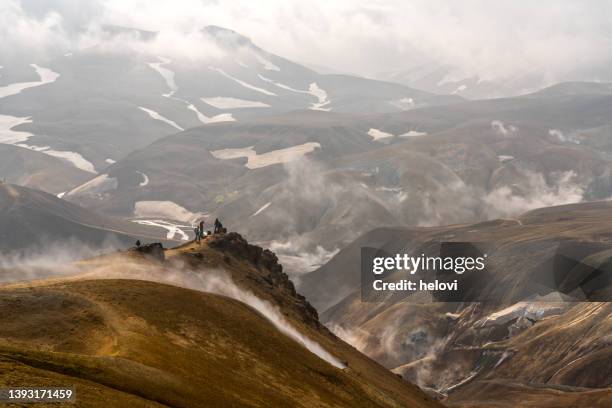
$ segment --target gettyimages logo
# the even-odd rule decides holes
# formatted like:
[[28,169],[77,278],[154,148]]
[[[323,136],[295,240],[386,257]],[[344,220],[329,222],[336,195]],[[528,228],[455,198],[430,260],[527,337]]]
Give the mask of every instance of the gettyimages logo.
[[503,304],[511,304],[525,300],[541,302],[612,302],[612,251],[606,243],[569,240],[542,240],[510,246],[499,245],[494,242],[426,242],[411,251],[401,252],[388,251],[383,248],[361,247],[361,294],[363,302],[393,302],[404,301],[416,303],[439,302],[483,302]]
[[416,257],[405,254],[397,254],[390,257],[378,256],[373,259],[373,263],[372,272],[378,276],[386,271],[399,270],[407,271],[412,275],[419,271],[435,271],[439,270],[452,271],[458,274],[462,274],[467,271],[477,270],[482,271],[485,267],[486,254],[476,257],[458,257],[426,256],[422,254]]
[[488,273],[487,266],[487,253],[474,243],[454,242],[443,242],[441,243],[430,243],[421,248],[416,254],[404,253],[387,253],[383,250],[370,247],[362,247],[361,254],[362,300],[368,302],[374,302],[406,300],[420,302],[434,301],[441,302],[479,301],[482,297],[478,292]]

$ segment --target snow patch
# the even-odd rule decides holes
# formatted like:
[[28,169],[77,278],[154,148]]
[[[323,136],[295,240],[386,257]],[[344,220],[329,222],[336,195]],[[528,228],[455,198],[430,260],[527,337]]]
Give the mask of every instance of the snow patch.
[[422,132],[413,130],[411,130],[407,132],[399,135],[398,137],[416,137],[425,136],[429,133],[426,132]]
[[206,103],[216,108],[221,109],[229,109],[252,108],[261,108],[270,107],[270,105],[259,101],[253,101],[230,97],[210,97],[206,98],[202,97],[201,100]]
[[271,204],[271,202],[269,202],[265,204],[254,213],[249,217],[252,217],[256,216],[266,210]]
[[296,89],[288,85],[275,81],[260,74],[257,74],[259,78],[264,81],[272,84],[282,89],[297,93],[307,94],[312,96],[316,98],[318,102],[314,103],[311,103],[309,109],[313,110],[330,111],[331,108],[326,107],[331,101],[327,99],[328,97],[327,92],[322,89],[314,82],[310,84],[308,90],[304,90]]
[[157,72],[162,76],[171,92],[162,95],[166,97],[170,97],[174,95],[178,89],[175,80],[175,73],[163,66],[168,64],[172,61],[163,57],[157,57],[161,62],[151,62],[146,64],[151,68]]
[[192,223],[203,216],[203,213],[194,213],[171,201],[139,201],[135,203],[134,212],[135,217],[140,218],[159,218],[184,222]]
[[32,123],[31,117],[17,117],[5,115],[0,115],[0,143],[9,144],[15,144],[26,141],[33,135],[29,132],[19,131],[12,130],[12,128],[26,123]]
[[110,158],[106,158],[108,159],[105,159],[105,162],[109,164],[113,164],[117,162],[116,161]]
[[101,194],[107,191],[113,190],[117,189],[118,183],[117,178],[111,177],[107,174],[102,174],[73,189],[66,193],[66,197],[67,196],[78,194]]
[[[199,120],[204,124],[229,121],[235,121],[231,114],[222,114],[211,117],[209,117],[202,113],[195,105],[184,99],[176,97],[175,95],[178,90],[178,86],[175,81],[175,72],[163,66],[170,63],[172,60],[162,57],[157,58],[162,62],[156,62],[148,63],[148,65],[162,76],[171,92],[166,93],[161,95],[163,96],[178,101],[187,105],[187,109],[194,112]],[[169,124],[175,123],[167,119]]]
[[184,102],[188,103],[187,107],[188,109],[195,112],[198,118],[201,122],[205,124],[222,122],[235,121],[235,119],[231,113],[225,113],[213,116],[214,117],[208,117],[198,110],[196,106],[186,101]]
[[[93,164],[87,160],[80,154],[75,152],[69,151],[60,151],[47,148],[49,147],[45,147],[38,150],[45,154],[60,158],[70,163],[76,167],[87,172],[98,174]],[[37,146],[30,146],[35,148]],[[18,146],[26,147],[21,145]]]
[[166,238],[172,240],[178,235],[178,239],[184,241],[188,241],[189,237],[183,229],[184,228],[189,230],[192,227],[185,225],[180,225],[172,223],[162,220],[133,220],[131,221],[143,225],[144,225],[162,228],[167,231]]
[[265,70],[276,71],[280,71],[280,68],[259,54],[255,53],[254,54],[255,58],[257,59],[259,63],[263,65]]
[[374,141],[376,141],[387,138],[394,137],[394,135],[390,133],[382,131],[378,129],[372,128],[371,127],[367,133],[367,134],[372,137]]
[[5,115],[0,115],[0,143],[13,145],[46,154],[52,156],[60,158],[67,161],[79,169],[96,174],[95,166],[78,153],[69,151],[60,151],[51,149],[49,146],[39,146],[24,144],[33,135],[32,133],[12,130],[12,128],[25,123],[33,123],[29,117],[23,117],[23,118]]
[[161,121],[181,131],[185,130],[181,127],[175,122],[169,119],[150,109],[140,106],[138,108],[143,111],[147,113],[153,119]]
[[146,174],[139,171],[135,171],[138,173],[143,177],[143,179],[139,184],[140,188],[141,187],[145,186],[149,184],[149,178]]
[[253,146],[242,148],[232,148],[210,151],[213,157],[224,160],[234,159],[243,157],[248,159],[245,168],[254,169],[264,167],[276,164],[281,164],[293,161],[321,147],[320,143],[314,142],[304,143],[304,144],[282,149],[276,150],[261,154],[256,153]]
[[227,73],[223,70],[219,68],[214,67],[210,66],[209,69],[218,73],[246,88],[271,96],[276,96],[276,94],[265,89],[257,87],[239,79],[234,77]]
[[5,86],[0,88],[0,98],[2,98],[13,95],[18,94],[26,89],[35,87],[51,83],[57,80],[60,74],[55,72],[50,69],[39,66],[35,64],[30,64],[34,69],[40,78],[40,81],[26,82],[16,83]]
[[510,161],[515,159],[515,157],[511,155],[498,155],[498,160],[503,163],[504,162]]

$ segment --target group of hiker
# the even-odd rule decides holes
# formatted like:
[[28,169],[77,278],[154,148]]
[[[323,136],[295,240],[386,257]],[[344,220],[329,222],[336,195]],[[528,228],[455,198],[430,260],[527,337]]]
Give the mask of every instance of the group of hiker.
[[[210,235],[210,231],[204,231],[204,221],[202,220],[194,227],[195,239],[196,242],[200,243],[201,239],[206,235]],[[225,229],[217,217],[214,222],[213,228],[213,234],[225,232]]]

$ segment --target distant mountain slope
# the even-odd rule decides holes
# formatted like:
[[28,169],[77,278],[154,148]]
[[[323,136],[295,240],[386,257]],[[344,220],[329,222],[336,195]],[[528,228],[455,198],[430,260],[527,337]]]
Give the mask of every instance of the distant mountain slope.
[[[30,282],[24,285],[6,285],[0,289],[0,364],[6,368],[0,375],[0,384],[15,381],[40,384],[75,385],[77,394],[76,406],[163,406],[186,407],[200,406],[395,407],[442,407],[419,390],[359,353],[323,328],[304,299],[296,293],[272,255],[249,245],[235,234],[207,239],[202,245],[190,244],[166,252],[167,259],[161,262],[144,258],[138,253],[113,254],[81,262],[82,275],[71,279]],[[345,369],[335,367],[296,341],[295,336],[306,338],[348,365]],[[222,268],[235,284],[225,282],[229,295],[221,296],[207,286],[222,281]],[[294,336],[278,329],[278,323],[294,329]],[[236,298],[241,296],[256,300],[248,305]],[[18,310],[22,320],[7,319]],[[172,287],[164,282],[192,288]],[[150,281],[113,278],[146,279]]]
[[[470,224],[425,228],[382,228],[369,232],[341,251],[324,266],[302,278],[298,289],[322,312],[322,321],[367,355],[422,386],[446,395],[445,404],[459,407],[488,406],[515,407],[518,400],[533,407],[606,407],[612,400],[610,364],[612,349],[606,340],[612,333],[609,303],[562,302],[563,297],[555,288],[571,291],[570,281],[586,285],[594,278],[598,283],[591,290],[611,294],[610,265],[612,258],[612,201],[603,201],[539,209],[528,212],[515,219],[503,219]],[[448,242],[470,242],[486,246],[487,262],[496,278],[478,287],[479,296],[490,301],[479,303],[423,303],[404,294],[404,300],[390,303],[361,302],[360,247],[372,246],[393,253],[420,254],[431,243]],[[546,274],[553,271],[558,286],[552,285]],[[522,297],[516,295],[529,292],[533,295]]]
[[103,244],[125,246],[132,246],[137,239],[148,240],[157,240],[164,239],[166,234],[162,229],[138,225],[116,218],[102,215],[63,200],[44,192],[13,185],[1,183],[0,188],[0,252],[6,252],[16,250],[35,250],[67,242],[86,245],[99,246]]
[[612,78],[605,64],[597,69],[587,73],[570,72],[565,75],[553,79],[546,73],[537,72],[518,74],[511,74],[504,77],[493,78],[486,74],[481,76],[476,73],[472,75],[454,72],[451,67],[437,64],[430,61],[420,63],[411,68],[403,70],[393,70],[375,75],[376,78],[403,84],[415,88],[438,94],[444,94],[459,95],[470,100],[511,97],[528,94],[551,85],[551,81],[563,83],[580,78],[587,80],[592,77],[594,85],[601,82],[610,82]]
[[238,227],[251,239],[290,249],[293,255],[323,253],[341,248],[366,231],[382,226],[407,225],[438,225],[512,216],[534,208],[609,197],[612,193],[612,147],[610,143],[612,96],[603,94],[582,94],[559,97],[536,94],[526,97],[467,102],[378,115],[342,114],[334,112],[300,111],[230,123],[219,123],[191,129],[162,139],[110,166],[104,176],[117,181],[103,190],[80,188],[67,194],[66,199],[111,214],[137,217],[144,202],[169,199],[189,211],[207,213],[211,220],[219,216],[229,225]]
[[26,149],[9,145],[0,144],[0,176],[4,182],[6,182],[45,191],[49,193],[58,194],[72,189],[75,185],[79,185],[91,178],[91,173],[79,169],[62,159]]
[[[8,60],[3,63],[3,82],[13,80],[0,86],[0,115],[9,120],[0,120],[0,143],[27,145],[49,154],[57,152],[70,159],[76,167],[99,173],[111,163],[124,157],[133,150],[141,148],[162,137],[186,129],[207,124],[269,115],[299,109],[332,110],[342,112],[390,112],[443,103],[458,103],[462,98],[451,96],[440,96],[416,90],[402,85],[348,76],[323,75],[261,49],[248,39],[231,30],[210,26],[196,34],[200,40],[200,45],[189,44],[191,55],[171,57],[155,54],[157,37],[161,34],[122,27],[102,27],[101,41],[89,47],[55,55],[29,55],[26,50],[20,51],[21,59],[15,58],[13,67]],[[31,65],[21,62],[29,56]]]

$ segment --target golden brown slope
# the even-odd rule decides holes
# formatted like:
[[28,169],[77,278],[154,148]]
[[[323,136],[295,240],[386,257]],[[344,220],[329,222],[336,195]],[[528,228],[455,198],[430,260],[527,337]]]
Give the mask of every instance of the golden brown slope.
[[[79,263],[83,273],[76,277],[5,286],[0,289],[0,382],[2,386],[46,385],[76,385],[78,406],[166,406],[183,407],[206,406],[245,406],[434,407],[437,403],[335,337],[319,324],[314,310],[293,289],[292,285],[276,265],[275,257],[247,244],[236,235],[215,238],[201,246],[188,245],[167,252],[167,260],[162,263],[133,254],[110,255]],[[185,284],[200,274],[215,274],[220,269],[227,270],[236,284],[279,308],[287,321],[303,334],[349,365],[345,370],[334,367],[279,331],[270,321],[249,306],[230,298],[155,282],[138,280],[98,279],[107,276],[149,276],[154,280]]]

